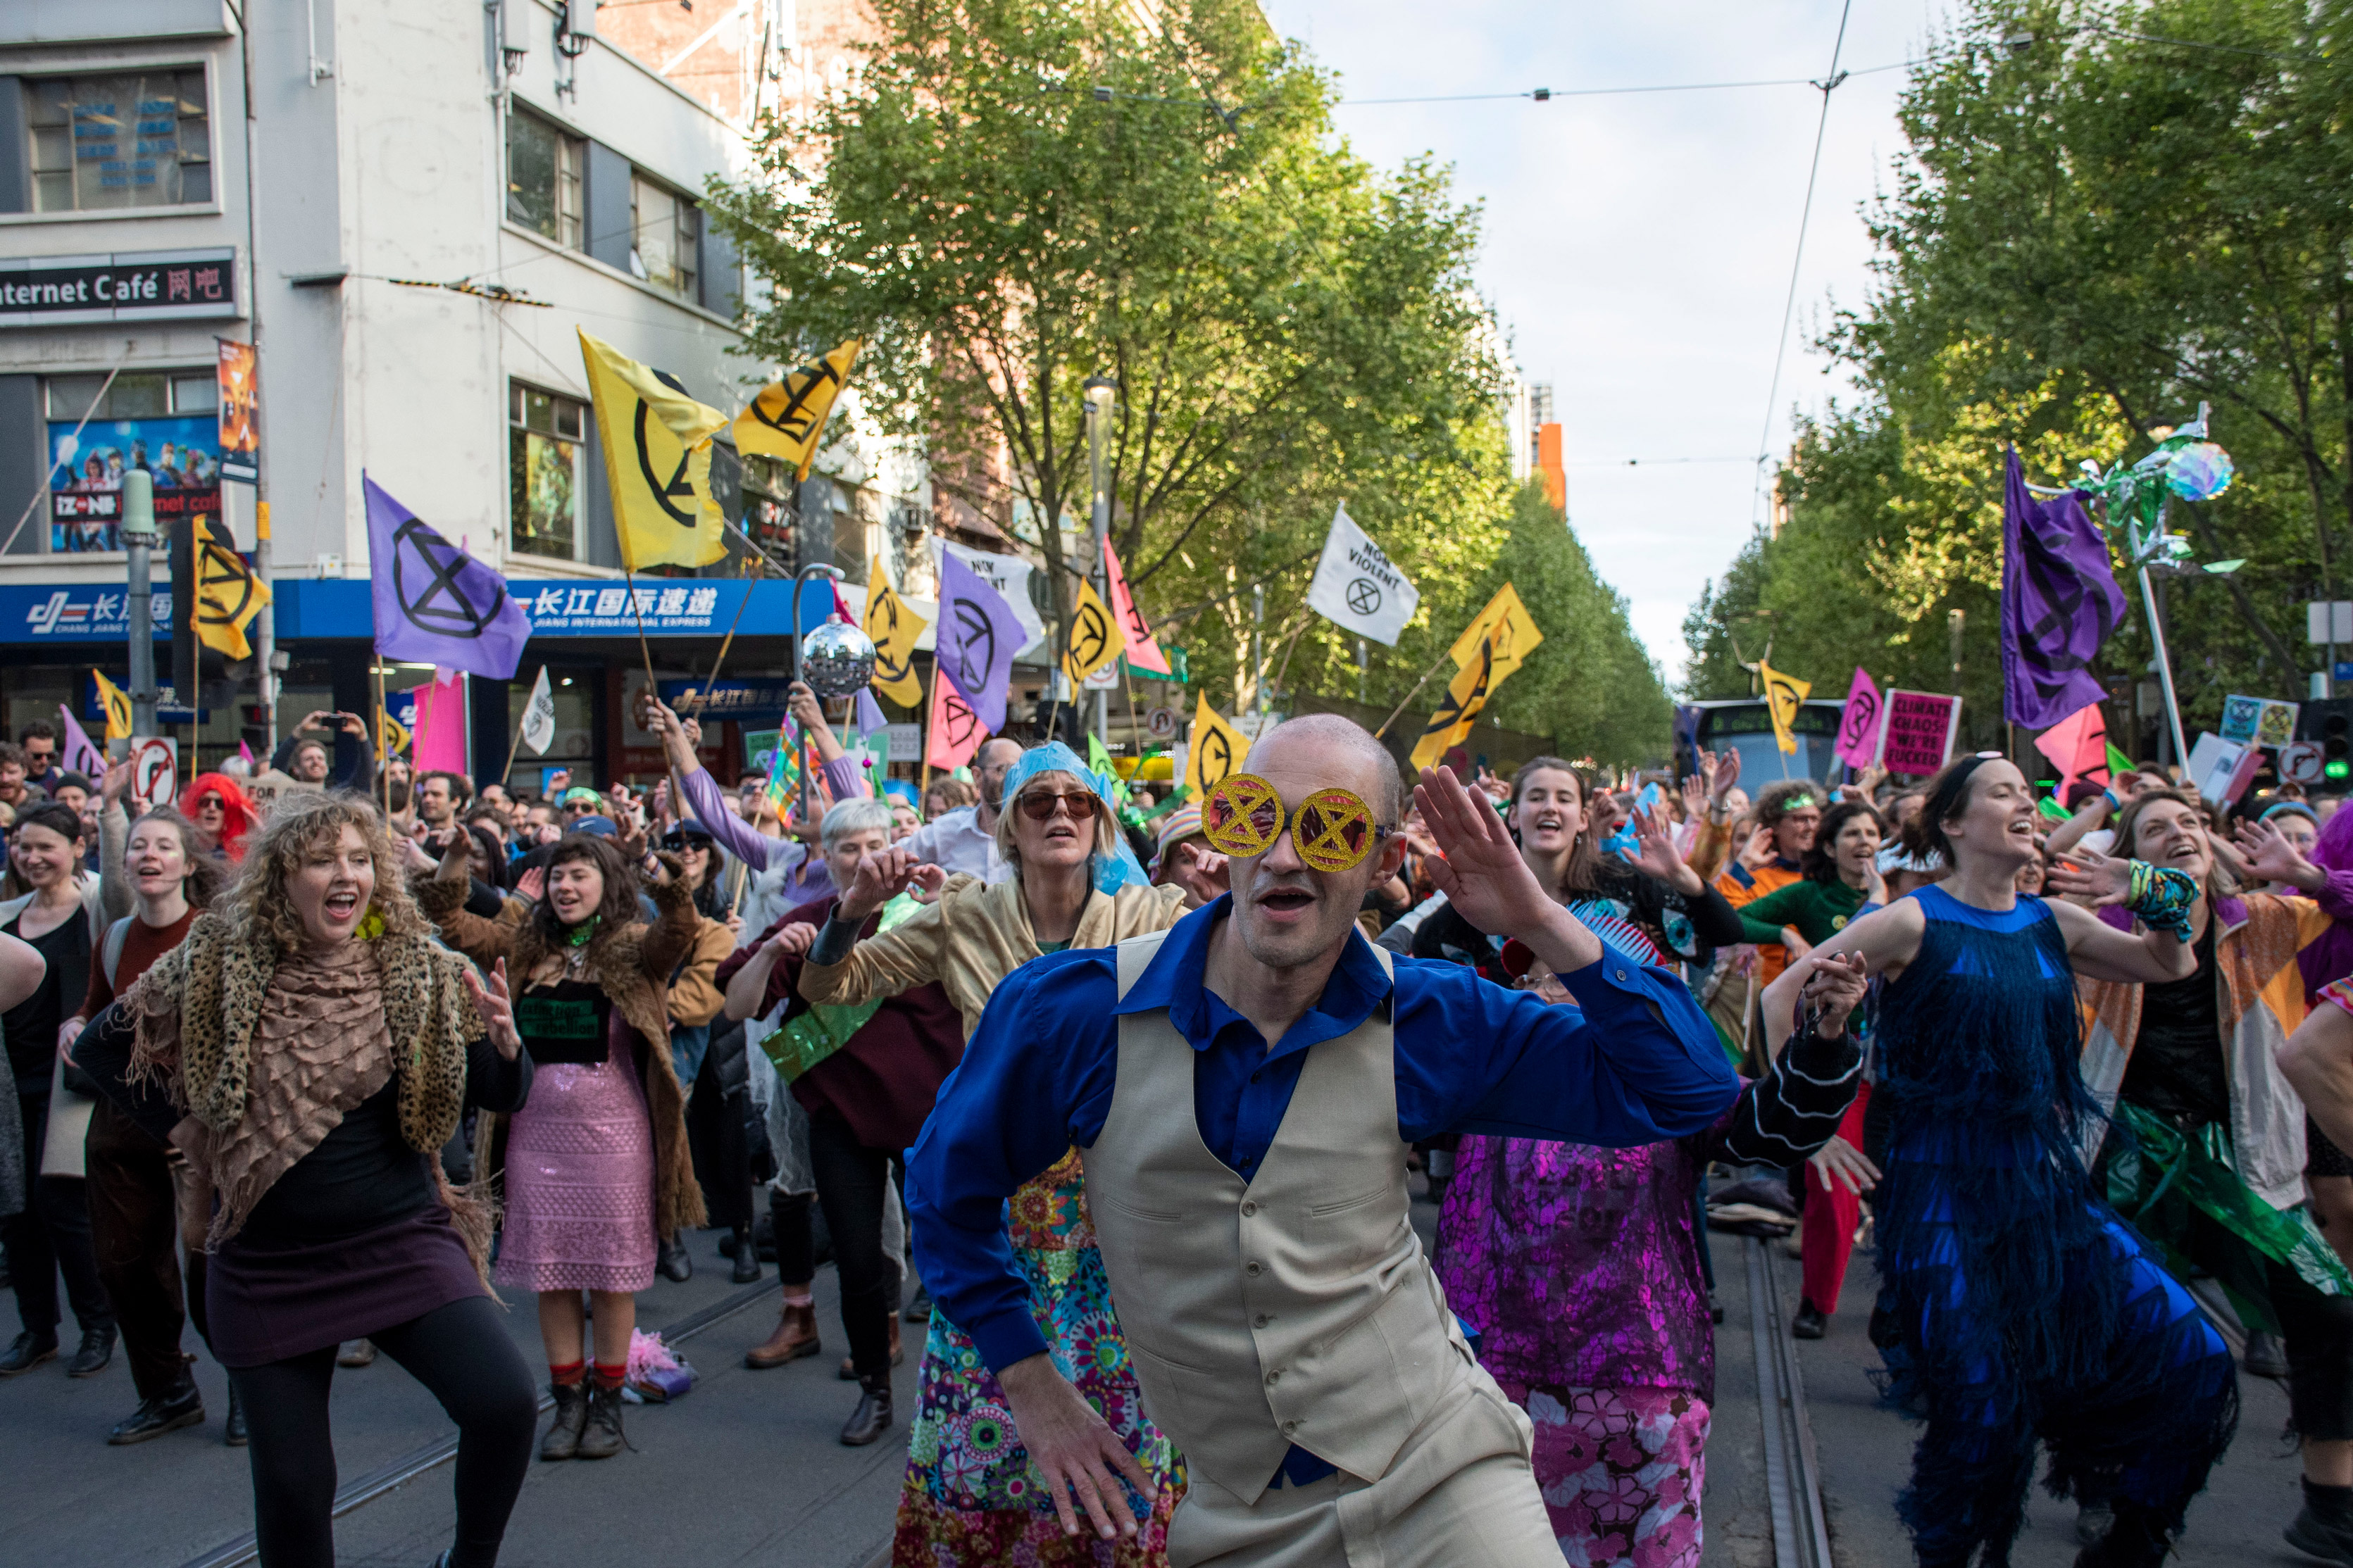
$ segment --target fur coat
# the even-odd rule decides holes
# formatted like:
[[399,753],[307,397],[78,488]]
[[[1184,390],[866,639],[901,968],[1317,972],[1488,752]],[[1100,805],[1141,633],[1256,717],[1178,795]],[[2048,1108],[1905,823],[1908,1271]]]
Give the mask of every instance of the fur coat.
[[[671,881],[647,889],[659,910],[659,919],[601,931],[588,944],[580,977],[599,986],[632,1028],[637,1047],[635,1060],[649,1108],[655,1158],[657,1235],[668,1241],[681,1228],[706,1224],[706,1210],[689,1152],[684,1116],[685,1092],[671,1060],[667,991],[669,977],[694,943],[700,923],[688,889],[671,862]],[[434,879],[417,885],[417,900],[448,942],[488,972],[500,958],[507,961],[510,984],[518,994],[549,951],[530,917],[531,905],[512,897],[494,918],[472,915],[462,908],[470,885],[462,846]],[[477,1133],[477,1180],[496,1177],[503,1168],[503,1117],[483,1117]]]

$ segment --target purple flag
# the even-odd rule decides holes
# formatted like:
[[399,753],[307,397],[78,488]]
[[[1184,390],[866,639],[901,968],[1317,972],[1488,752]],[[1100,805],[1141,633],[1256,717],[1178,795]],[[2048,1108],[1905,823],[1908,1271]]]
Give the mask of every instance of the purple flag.
[[2114,576],[2105,533],[2085,510],[2079,491],[2040,500],[2028,490],[2015,447],[2007,455],[2001,620],[2006,720],[2036,729],[2048,728],[2106,694],[2089,667],[2099,647],[2126,614],[2126,599]]
[[1030,637],[1006,599],[949,551],[942,551],[940,618],[935,633],[937,666],[990,734],[1003,730],[1013,656]]
[[363,474],[369,536],[375,647],[382,655],[454,668],[501,680],[512,678],[532,629],[527,616],[507,593],[503,577],[448,541]]

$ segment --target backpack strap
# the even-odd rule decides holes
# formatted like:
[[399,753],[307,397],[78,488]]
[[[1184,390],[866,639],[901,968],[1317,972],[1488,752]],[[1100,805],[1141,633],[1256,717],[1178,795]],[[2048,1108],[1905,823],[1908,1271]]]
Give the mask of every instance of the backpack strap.
[[102,968],[110,988],[119,994],[116,977],[120,963],[135,915],[127,915],[117,920],[109,926],[104,935],[101,952]]

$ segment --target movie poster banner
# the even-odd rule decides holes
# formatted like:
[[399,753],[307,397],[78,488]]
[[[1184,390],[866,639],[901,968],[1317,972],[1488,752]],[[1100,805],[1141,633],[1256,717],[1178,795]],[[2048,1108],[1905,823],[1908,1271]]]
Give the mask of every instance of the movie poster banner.
[[220,478],[226,481],[259,484],[258,350],[252,343],[216,338],[217,349],[217,434]]
[[50,423],[52,514],[50,552],[80,553],[121,551],[121,491],[124,474],[143,469],[151,475],[159,542],[170,538],[174,522],[184,517],[221,513],[220,421],[210,414],[91,421],[77,434],[74,421]]

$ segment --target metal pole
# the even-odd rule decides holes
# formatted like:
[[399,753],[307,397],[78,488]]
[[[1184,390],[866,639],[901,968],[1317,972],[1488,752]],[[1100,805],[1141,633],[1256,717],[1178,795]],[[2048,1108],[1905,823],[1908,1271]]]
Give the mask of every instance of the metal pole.
[[[1111,508],[1106,447],[1108,418],[1118,389],[1115,381],[1095,376],[1085,384],[1092,501],[1091,521],[1096,547],[1095,586],[1104,606],[1110,607],[1113,596],[1108,576],[1107,540]],[[1093,732],[1107,739],[1107,692],[1100,689],[1093,694]]]
[[1266,653],[1263,630],[1264,595],[1262,584],[1252,586],[1252,672],[1254,702],[1262,726],[1267,706],[1265,681]]
[[2143,563],[2137,574],[2145,612],[2148,619],[2174,754],[2173,760],[2186,766],[2189,755],[2179,714],[2173,677],[2155,592],[2147,567]]
[[152,474],[133,468],[123,475],[121,532],[128,558],[128,674],[133,710],[132,731],[137,737],[155,734],[157,700],[151,605],[151,550],[154,536]]
[[1368,663],[1368,651],[1366,638],[1359,637],[1356,640],[1357,688],[1356,699],[1360,705],[1366,701],[1366,677]]

